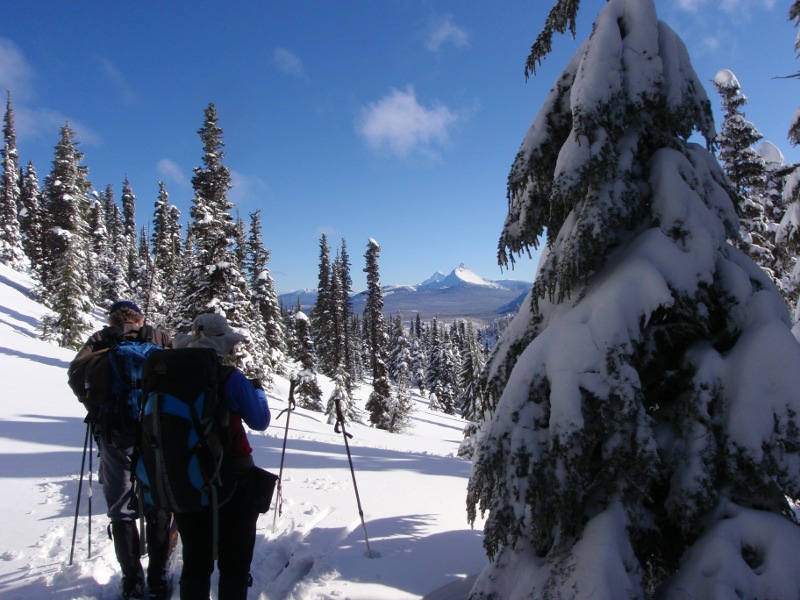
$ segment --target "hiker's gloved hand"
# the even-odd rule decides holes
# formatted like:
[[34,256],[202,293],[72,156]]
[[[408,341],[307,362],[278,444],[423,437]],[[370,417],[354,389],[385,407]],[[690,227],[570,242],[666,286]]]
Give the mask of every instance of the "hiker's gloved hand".
[[255,389],[259,389],[263,391],[265,391],[263,384],[259,378],[253,378],[249,380]]

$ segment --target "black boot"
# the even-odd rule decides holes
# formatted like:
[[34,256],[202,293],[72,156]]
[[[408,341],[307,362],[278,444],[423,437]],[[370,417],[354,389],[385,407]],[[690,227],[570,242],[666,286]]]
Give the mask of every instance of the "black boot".
[[233,577],[220,573],[219,579],[218,590],[219,600],[246,600],[247,596],[248,588],[252,586],[253,581],[252,577],[249,573],[244,576],[237,576]]
[[210,597],[210,579],[191,580],[181,577],[180,584],[180,600],[208,600]]
[[150,600],[165,600],[171,596],[171,587],[168,572],[168,566],[171,538],[171,525],[172,517],[170,513],[161,511],[154,511],[146,516],[146,534],[149,559],[147,571],[147,583]]
[[113,521],[110,526],[111,536],[113,540],[116,554],[122,572],[121,591],[123,600],[134,599],[143,598],[144,580],[143,570],[139,559],[140,553],[140,543],[138,531],[133,521]]

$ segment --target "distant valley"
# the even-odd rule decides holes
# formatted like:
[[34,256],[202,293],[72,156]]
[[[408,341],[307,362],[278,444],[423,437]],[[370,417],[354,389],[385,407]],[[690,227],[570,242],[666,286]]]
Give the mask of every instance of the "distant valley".
[[[439,271],[423,282],[414,286],[383,286],[384,312],[389,315],[401,313],[405,319],[415,318],[418,312],[422,320],[428,321],[435,317],[441,320],[464,318],[488,323],[507,314],[515,312],[531,288],[532,283],[518,280],[487,280],[481,277],[462,264],[447,275]],[[279,299],[284,306],[295,307],[299,299],[302,310],[309,313],[316,300],[316,290],[303,290],[279,295]],[[366,296],[365,291],[352,295],[353,312],[359,314],[363,312]]]

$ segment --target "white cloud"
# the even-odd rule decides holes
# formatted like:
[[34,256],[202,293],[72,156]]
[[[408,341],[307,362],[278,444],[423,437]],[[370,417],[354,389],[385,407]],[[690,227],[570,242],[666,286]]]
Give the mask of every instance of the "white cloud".
[[458,116],[445,106],[439,105],[428,108],[418,103],[413,87],[409,85],[404,92],[393,88],[385,97],[363,109],[357,127],[358,131],[373,149],[381,149],[385,147],[398,156],[404,157],[416,151],[433,155],[435,146],[446,143],[449,138],[448,129],[458,120]]
[[463,48],[469,46],[469,35],[465,30],[454,23],[451,15],[447,15],[432,24],[429,30],[426,41],[426,48],[433,52],[438,52],[444,44],[451,44],[459,48]]
[[103,73],[107,79],[120,96],[123,103],[130,106],[136,103],[136,96],[126,79],[118,67],[108,59],[100,57],[98,59]]
[[159,160],[156,166],[156,169],[161,178],[166,182],[168,181],[176,184],[182,187],[189,185],[189,179],[177,163],[170,159],[164,158]]
[[68,121],[71,129],[76,133],[75,141],[84,144],[98,146],[102,145],[102,137],[83,122],[70,118],[59,112],[45,108],[35,108],[15,103],[12,97],[15,119],[15,126],[17,134],[20,138],[28,138],[51,139],[55,145],[59,137],[61,129]]
[[0,38],[0,90],[5,97],[5,91],[10,90],[14,99],[27,97],[31,91],[31,81],[33,77],[33,71],[27,60],[19,48],[11,41],[5,38]]
[[302,60],[295,54],[289,50],[284,48],[278,47],[273,51],[271,59],[273,65],[285,74],[304,80],[309,80],[305,72]]
[[[776,5],[776,0],[723,0],[717,5],[725,12],[731,14],[735,13],[759,6],[772,10]],[[688,12],[697,13],[708,5],[714,7],[717,3],[712,3],[707,0],[677,0],[678,7]]]
[[229,195],[230,201],[238,205],[242,205],[249,201],[254,201],[263,200],[269,195],[269,185],[257,176],[249,175],[233,170],[231,172],[231,189]]

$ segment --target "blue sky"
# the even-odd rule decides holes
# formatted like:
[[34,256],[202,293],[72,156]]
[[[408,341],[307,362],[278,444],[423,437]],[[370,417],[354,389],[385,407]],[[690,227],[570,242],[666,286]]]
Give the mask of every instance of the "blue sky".
[[[576,40],[561,35],[537,76],[526,82],[523,73],[525,59],[551,5],[548,0],[471,0],[215,1],[63,2],[33,0],[6,3],[0,29],[0,89],[12,90],[21,162],[33,161],[41,180],[50,170],[60,127],[68,120],[76,131],[93,186],[100,191],[111,183],[118,199],[126,174],[136,195],[139,224],[149,224],[161,179],[187,220],[192,195],[191,170],[202,163],[198,131],[208,102],[216,103],[226,146],[226,164],[234,174],[231,196],[243,217],[260,207],[272,273],[279,293],[317,285],[319,238],[324,231],[334,249],[345,237],[351,259],[355,291],[364,288],[363,257],[370,236],[381,244],[381,283],[414,284],[464,263],[482,277],[532,280],[536,261],[522,258],[510,274],[496,265],[496,247],[506,211],[505,186],[509,168],[525,133],[555,79],[589,31],[603,0],[584,0]],[[749,99],[745,116],[794,163],[800,155],[786,140],[786,131],[800,100],[800,80],[774,78],[800,70],[794,50],[795,28],[787,19],[789,0],[656,0],[657,14],[681,35],[720,120],[719,101],[711,81],[721,67],[734,71]]]

